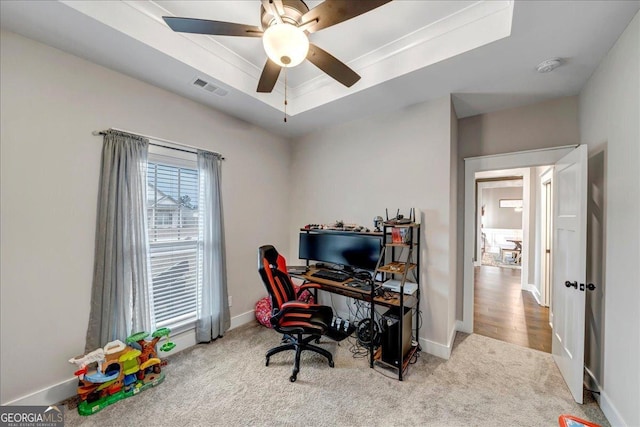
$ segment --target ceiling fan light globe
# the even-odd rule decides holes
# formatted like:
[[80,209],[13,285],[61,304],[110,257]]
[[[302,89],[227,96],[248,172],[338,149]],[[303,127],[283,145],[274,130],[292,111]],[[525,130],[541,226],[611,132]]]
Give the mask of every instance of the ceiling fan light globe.
[[272,25],[263,33],[263,45],[268,57],[274,62],[282,67],[293,67],[303,62],[307,55],[309,47],[309,41],[305,33],[296,26],[286,23]]

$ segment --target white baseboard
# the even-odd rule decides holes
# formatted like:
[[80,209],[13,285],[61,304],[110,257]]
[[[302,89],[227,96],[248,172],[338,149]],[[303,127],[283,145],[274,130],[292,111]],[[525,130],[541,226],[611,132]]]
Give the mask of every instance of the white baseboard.
[[622,415],[618,411],[613,404],[605,391],[601,389],[600,392],[600,407],[603,413],[609,422],[613,426],[618,426],[625,427],[630,425],[624,421]]
[[472,334],[473,332],[473,326],[471,325],[471,321],[456,320],[456,331],[463,332],[468,334]]
[[615,407],[595,376],[585,365],[585,371],[588,377],[589,383],[585,382],[585,386],[588,390],[592,390],[594,385],[596,391],[597,391],[601,394],[594,394],[594,397],[597,401],[604,415],[612,426],[620,426],[624,427],[628,425]]
[[[77,388],[77,378],[73,377],[72,378],[42,389],[19,398],[2,404],[3,406],[8,405],[23,406],[34,405],[51,405],[63,401],[76,394]],[[184,350],[196,344],[195,333],[193,329],[171,337],[171,341],[177,344],[175,349]],[[254,310],[251,310],[231,318],[231,323],[230,330],[251,322],[255,319]],[[160,351],[160,357],[165,357],[173,353],[165,353]]]
[[541,295],[537,287],[533,284],[529,284],[525,286],[525,290],[530,292],[533,296],[538,304],[538,305],[542,306],[541,299]]
[[439,343],[434,342],[421,337],[419,339],[422,351],[443,359],[448,360],[450,357],[453,345],[453,343],[457,331],[455,327],[451,332],[448,341],[446,345]]
[[67,399],[76,394],[77,390],[78,381],[76,377],[74,377],[69,379],[19,398],[8,402],[2,403],[3,406],[15,405],[16,406],[40,406],[51,405]]
[[246,312],[236,316],[232,317],[231,320],[230,330],[234,329],[238,327],[246,324],[251,322],[255,319],[255,315],[254,310],[250,310]]

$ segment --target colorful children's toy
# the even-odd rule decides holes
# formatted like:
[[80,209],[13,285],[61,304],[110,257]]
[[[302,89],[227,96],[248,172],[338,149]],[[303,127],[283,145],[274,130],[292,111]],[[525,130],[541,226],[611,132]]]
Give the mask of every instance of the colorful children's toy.
[[[161,366],[167,364],[158,357],[156,346],[161,339],[166,337],[167,341],[161,347],[162,351],[167,352],[175,348],[175,344],[167,340],[171,331],[167,328],[162,328],[153,332],[151,341],[145,341],[149,334],[145,332],[139,332],[127,338],[125,344],[118,340],[107,343],[104,348],[100,348],[84,355],[71,358],[69,362],[78,365],[78,370],[73,374],[79,377],[78,390],[79,402],[78,409],[79,415],[90,415],[118,401],[136,394],[150,387],[160,384],[164,379],[164,375],[161,371]],[[137,343],[139,349],[131,347],[132,343]]]

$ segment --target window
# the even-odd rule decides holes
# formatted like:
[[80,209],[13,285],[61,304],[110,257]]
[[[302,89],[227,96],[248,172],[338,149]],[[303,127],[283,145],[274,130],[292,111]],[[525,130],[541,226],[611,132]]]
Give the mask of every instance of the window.
[[173,223],[173,213],[171,210],[167,210],[159,208],[156,208],[152,213],[154,223],[156,227],[171,227]]
[[522,199],[500,199],[499,202],[499,207],[502,208],[522,208],[523,204]]
[[195,156],[182,155],[178,157],[153,154],[150,148],[148,167],[147,210],[151,276],[150,290],[152,314],[155,327],[167,327],[175,328],[189,324],[196,320],[198,299],[201,282],[201,261],[198,254],[199,234],[198,209],[198,174]]

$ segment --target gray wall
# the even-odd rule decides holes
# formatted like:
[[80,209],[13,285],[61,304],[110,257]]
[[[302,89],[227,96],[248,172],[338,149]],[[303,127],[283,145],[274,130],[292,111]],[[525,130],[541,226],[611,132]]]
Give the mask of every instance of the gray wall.
[[[222,188],[224,204],[229,294],[233,296],[232,318],[248,312],[265,292],[253,265],[258,246],[268,241],[287,249],[290,226],[288,212],[290,147],[288,141],[226,115],[163,90],[14,34],[3,31],[0,40],[1,114],[0,118],[1,164],[1,293],[0,304],[1,350],[0,399],[3,404],[31,393],[69,380],[73,390],[73,367],[66,360],[84,351],[92,278],[101,138],[92,136],[91,131],[115,127],[182,142],[223,153],[227,159],[222,165]],[[49,403],[71,396],[72,392],[62,396],[48,395]],[[261,213],[269,206],[269,223],[266,227]]]
[[[602,390],[600,405],[612,425],[640,426],[640,274],[640,77],[640,13],[632,21],[591,77],[579,97],[581,142],[588,144],[590,155],[589,177],[591,190],[589,202],[591,265],[589,272],[592,280],[604,280],[597,284],[603,292],[590,295],[587,315],[590,321],[587,331],[588,368],[593,372]],[[601,256],[597,251],[604,244],[604,262],[596,260]]]
[[534,149],[546,148],[579,143],[578,114],[578,97],[572,96],[554,99],[536,104],[469,117],[459,120],[459,158],[489,155]]
[[[460,119],[458,123],[458,199],[460,207],[464,198],[464,158],[568,145],[580,143],[578,119],[578,97],[570,96],[551,100],[531,105]],[[463,275],[459,274],[457,280],[458,284],[457,318],[462,320],[463,300]],[[459,215],[457,219],[458,247],[462,253],[464,234],[463,216]],[[463,256],[458,256],[458,271],[462,271]]]
[[485,214],[483,218],[483,228],[489,228],[512,229],[522,229],[522,211],[515,211],[514,208],[499,208],[499,201],[502,199],[517,199],[522,200],[523,195],[523,191],[522,187],[505,187],[501,188],[486,188],[482,190],[482,202],[485,208]]
[[332,127],[306,136],[294,141],[291,174],[293,189],[291,204],[291,258],[297,255],[298,239],[297,228],[309,223],[331,223],[337,219],[372,227],[372,219],[377,215],[385,216],[385,208],[394,213],[397,208],[406,214],[412,206],[422,214],[421,243],[422,327],[420,331],[422,348],[439,355],[448,356],[454,321],[455,285],[455,267],[451,264],[456,255],[456,247],[451,247],[455,229],[456,189],[451,177],[456,174],[455,152],[452,168],[451,125],[450,97],[440,99],[412,106],[390,114],[380,115]]

